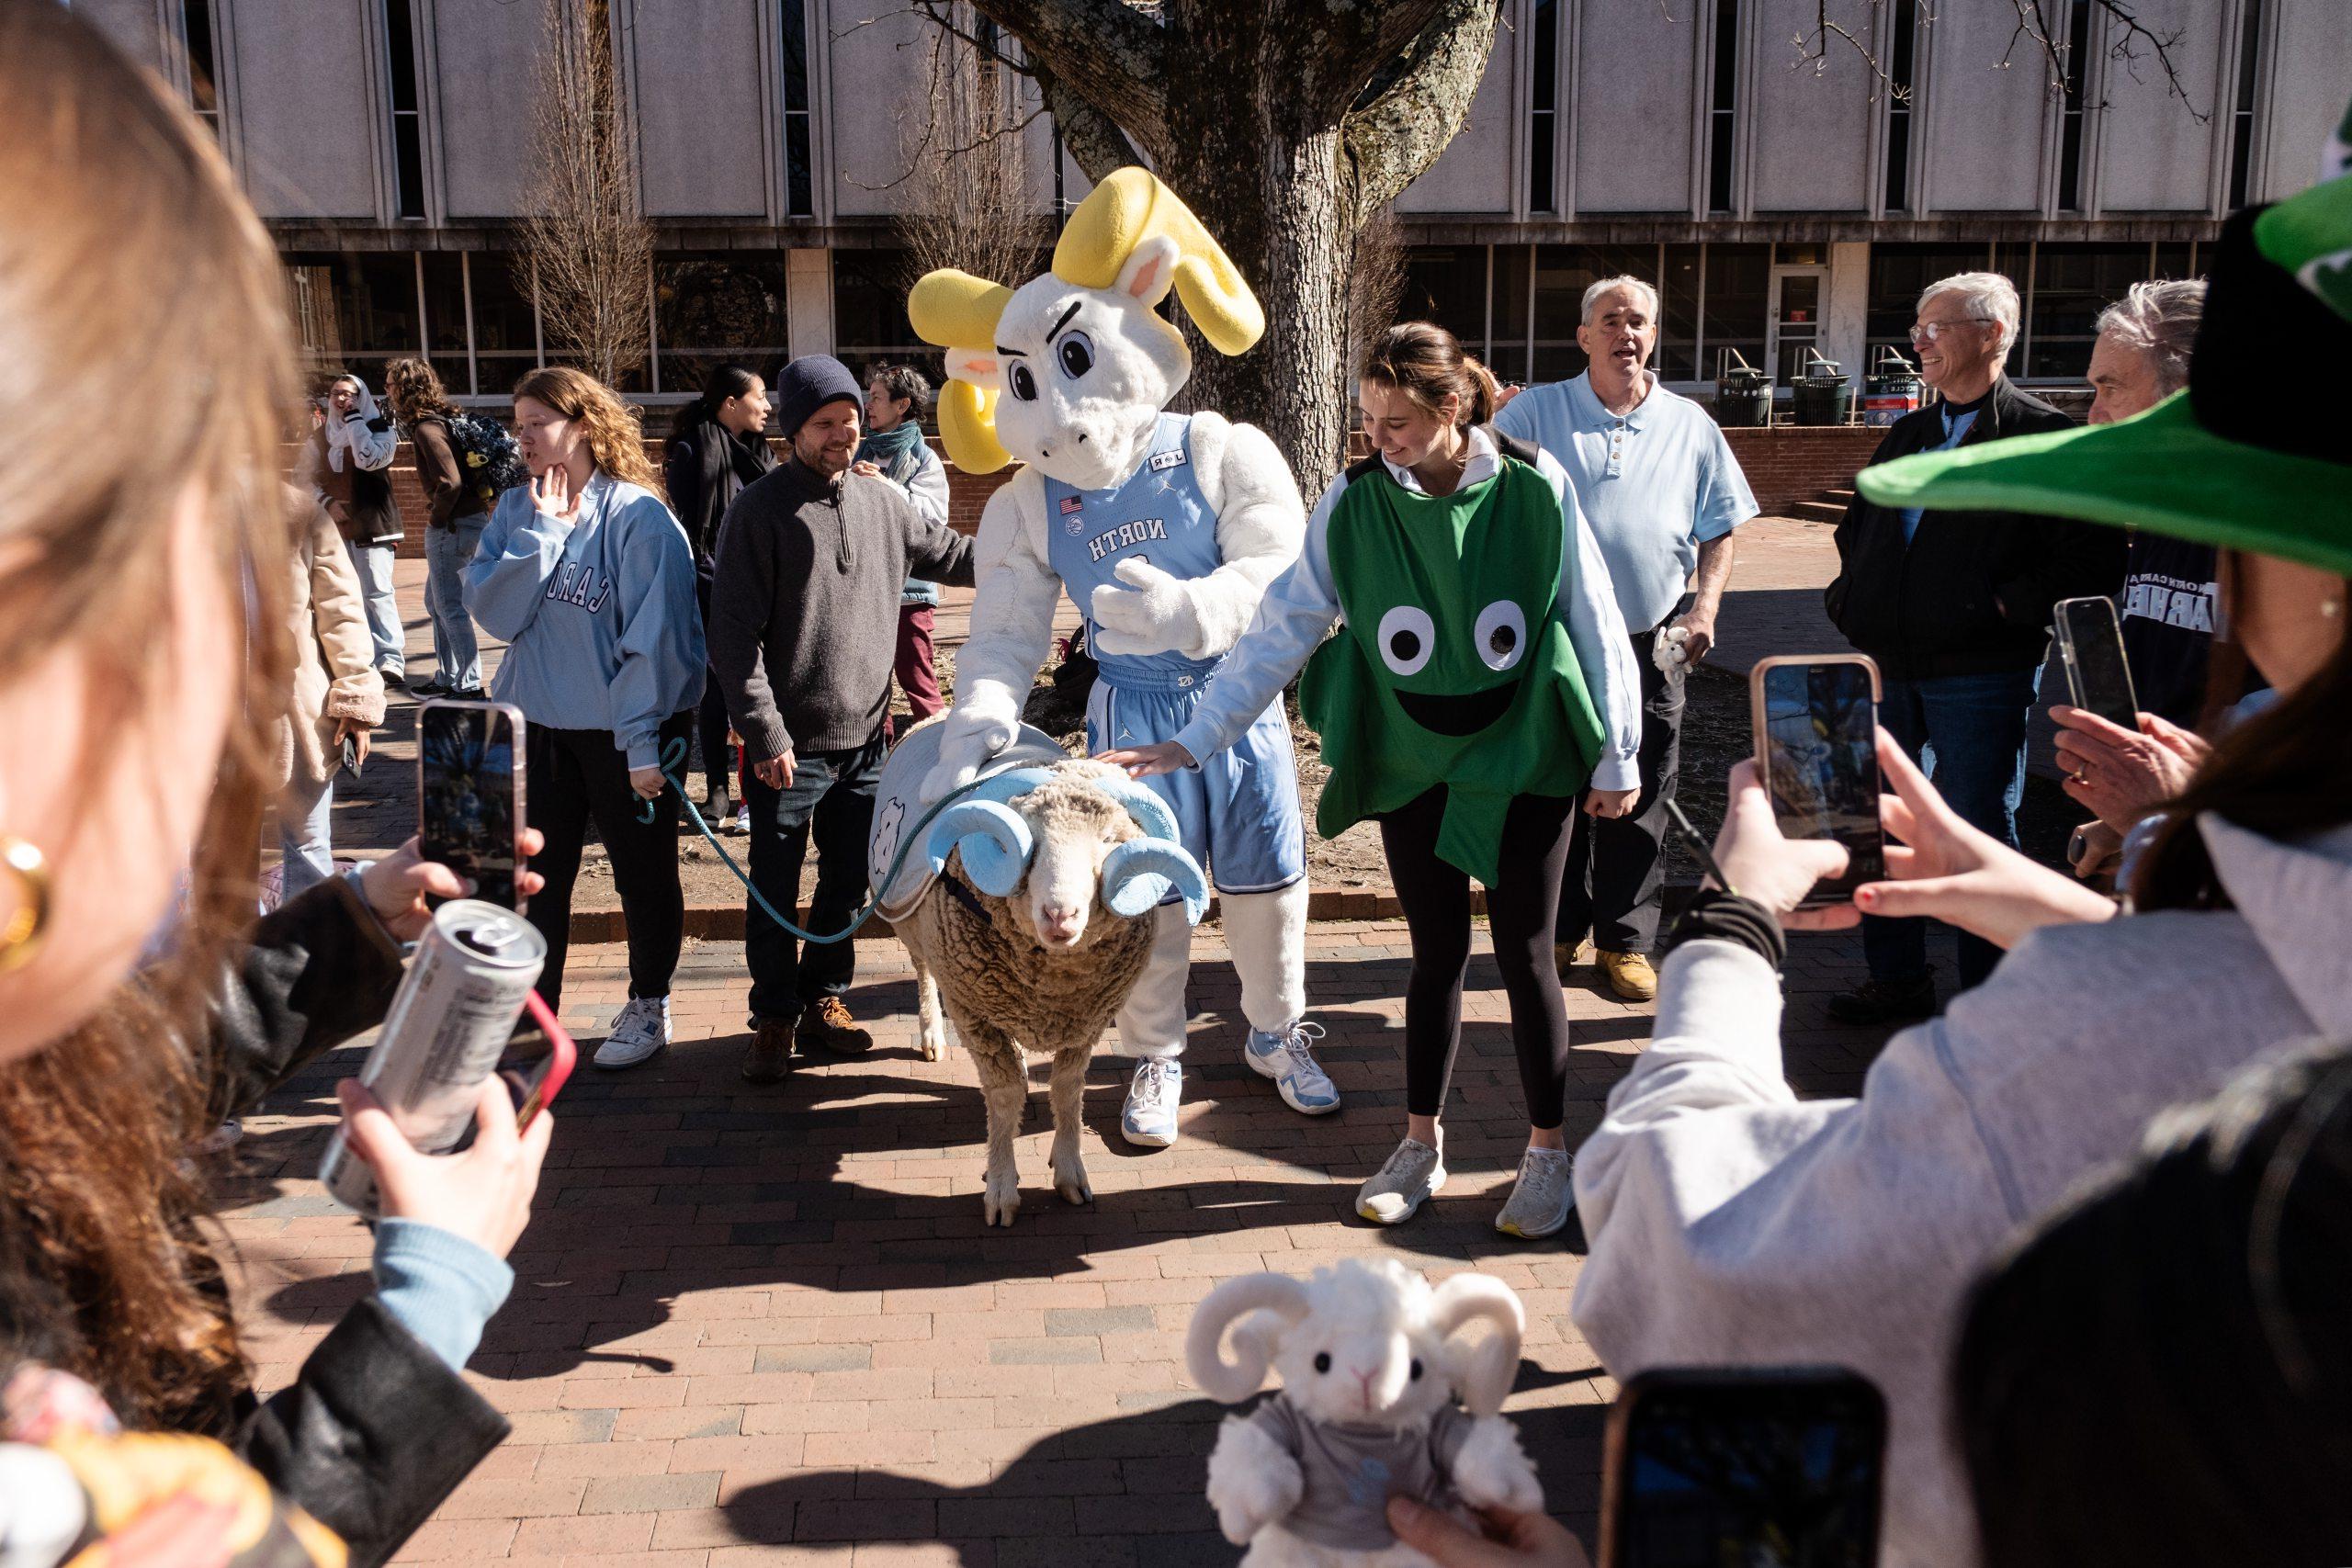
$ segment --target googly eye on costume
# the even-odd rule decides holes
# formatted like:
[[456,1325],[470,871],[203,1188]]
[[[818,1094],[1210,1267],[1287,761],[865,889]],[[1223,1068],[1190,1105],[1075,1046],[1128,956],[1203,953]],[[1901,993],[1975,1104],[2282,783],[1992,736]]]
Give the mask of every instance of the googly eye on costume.
[[1057,360],[1065,376],[1073,380],[1083,377],[1095,364],[1095,352],[1091,340],[1084,332],[1072,331],[1063,336],[1057,346]]
[[1525,614],[1519,604],[1510,600],[1500,600],[1485,606],[1476,620],[1473,636],[1474,646],[1478,658],[1488,668],[1497,671],[1509,671],[1524,658],[1527,640]]
[[1034,375],[1025,364],[1015,363],[1007,373],[1007,385],[1015,400],[1022,402],[1034,401],[1038,394]]
[[1399,604],[1385,612],[1379,625],[1375,642],[1384,662],[1394,674],[1406,678],[1418,673],[1428,665],[1435,649],[1435,626],[1430,614],[1412,604]]

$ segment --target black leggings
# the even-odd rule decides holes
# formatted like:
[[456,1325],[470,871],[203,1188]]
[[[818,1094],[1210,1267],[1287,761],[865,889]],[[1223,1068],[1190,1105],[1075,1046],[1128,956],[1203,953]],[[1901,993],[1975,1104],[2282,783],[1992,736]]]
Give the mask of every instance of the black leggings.
[[[559,729],[534,724],[527,727],[526,811],[529,822],[546,835],[544,849],[528,865],[546,878],[546,887],[528,900],[526,919],[547,940],[548,953],[537,989],[551,1010],[560,1010],[572,895],[586,832],[592,819],[605,848],[625,916],[632,997],[667,997],[683,946],[684,904],[678,864],[678,795],[665,788],[650,824],[639,821],[639,799],[630,786],[626,756],[615,744],[612,731]],[[659,731],[663,748],[690,732],[695,715],[691,708],[665,719]]]
[[[1564,1122],[1569,1038],[1564,996],[1553,965],[1553,931],[1577,799],[1521,795],[1509,807],[1500,845],[1500,877],[1486,897],[1493,947],[1507,995],[1530,1126],[1548,1131]],[[1412,954],[1405,1012],[1408,1111],[1416,1115],[1440,1115],[1459,1041],[1462,990],[1471,946],[1470,877],[1438,856],[1435,849],[1447,795],[1441,785],[1380,819],[1385,853],[1408,929]]]

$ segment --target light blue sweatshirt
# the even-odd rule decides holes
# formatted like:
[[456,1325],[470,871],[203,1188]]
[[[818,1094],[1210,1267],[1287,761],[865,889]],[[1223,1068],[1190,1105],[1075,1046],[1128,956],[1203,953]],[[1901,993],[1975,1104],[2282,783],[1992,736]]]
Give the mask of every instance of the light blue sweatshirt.
[[[1248,631],[1219,667],[1191,722],[1174,738],[1196,761],[1228,748],[1301,670],[1343,615],[1329,566],[1328,541],[1330,515],[1350,480],[1345,471],[1336,476],[1310,516],[1301,557],[1271,584]],[[1539,450],[1537,468],[1559,500],[1566,538],[1562,555],[1560,593],[1554,613],[1564,622],[1603,732],[1602,750],[1589,787],[1608,790],[1636,789],[1643,716],[1638,668],[1598,542],[1582,519],[1565,471],[1548,453]],[[1481,482],[1496,471],[1500,457],[1484,428],[1472,427],[1461,489]],[[1418,491],[1419,487],[1408,469],[1386,465],[1398,484]]]
[[378,1222],[372,1264],[380,1305],[454,1371],[461,1371],[478,1346],[486,1325],[509,1296],[514,1274],[509,1265],[477,1244],[435,1225],[389,1216]]
[[631,769],[656,765],[662,721],[699,703],[705,680],[706,654],[691,547],[680,525],[657,495],[597,470],[583,491],[576,521],[567,525],[537,510],[526,486],[502,494],[464,577],[465,607],[481,626],[511,644],[491,687],[495,698],[518,705],[529,723],[567,729],[609,729]]

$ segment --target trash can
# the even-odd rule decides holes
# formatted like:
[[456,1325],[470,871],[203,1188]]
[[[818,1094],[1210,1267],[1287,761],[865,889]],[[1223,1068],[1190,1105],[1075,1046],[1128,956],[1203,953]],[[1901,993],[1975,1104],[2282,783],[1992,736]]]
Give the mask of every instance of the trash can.
[[1916,368],[1894,348],[1882,346],[1864,386],[1863,423],[1872,426],[1888,426],[1922,406],[1923,384]]
[[1792,389],[1794,423],[1803,426],[1841,425],[1849,421],[1852,406],[1852,389],[1838,365],[1809,350],[1811,360]]
[[1770,425],[1773,397],[1770,378],[1763,371],[1748,366],[1736,350],[1726,350],[1727,362],[1720,361],[1714,412],[1718,425],[1732,428],[1760,427]]

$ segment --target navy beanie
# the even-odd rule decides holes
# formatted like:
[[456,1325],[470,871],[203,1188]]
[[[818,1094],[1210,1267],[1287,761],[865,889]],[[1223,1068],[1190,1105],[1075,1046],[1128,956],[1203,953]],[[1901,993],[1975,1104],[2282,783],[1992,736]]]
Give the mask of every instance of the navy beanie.
[[792,360],[779,372],[772,395],[780,434],[789,441],[819,409],[839,400],[863,404],[864,389],[847,367],[831,355],[809,355]]

